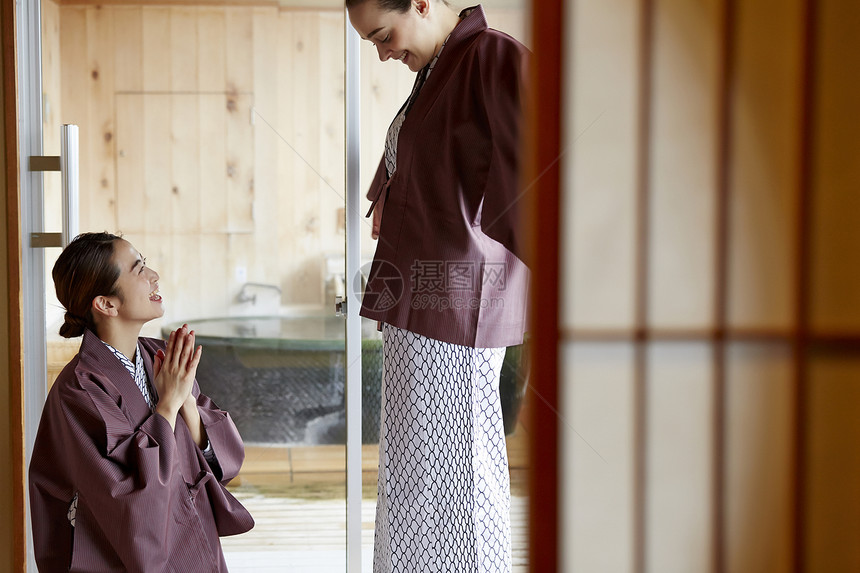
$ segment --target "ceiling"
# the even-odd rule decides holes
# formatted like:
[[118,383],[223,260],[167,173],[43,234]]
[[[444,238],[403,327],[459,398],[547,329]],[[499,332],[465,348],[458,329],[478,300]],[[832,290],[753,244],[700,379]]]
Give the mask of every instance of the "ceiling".
[[[58,4],[65,5],[170,5],[249,6],[278,6],[285,9],[304,9],[327,10],[342,9],[344,5],[343,0],[158,0],[154,1],[140,0],[55,0]],[[492,9],[519,8],[528,8],[528,0],[486,0],[480,3],[485,7]],[[468,1],[466,3],[458,2],[451,5],[457,8],[461,8],[470,5]]]

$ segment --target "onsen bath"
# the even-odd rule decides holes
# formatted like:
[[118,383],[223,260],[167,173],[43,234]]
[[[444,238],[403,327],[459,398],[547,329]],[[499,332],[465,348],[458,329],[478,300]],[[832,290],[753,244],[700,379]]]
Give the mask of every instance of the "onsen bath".
[[[204,348],[197,375],[203,391],[232,416],[244,440],[249,443],[342,444],[346,442],[344,319],[322,311],[297,315],[217,318],[186,321],[196,334],[197,343]],[[382,341],[375,322],[362,318],[362,442],[374,443],[378,440],[382,365]],[[506,433],[512,433],[526,384],[527,362],[522,347],[511,347],[507,352],[500,382],[500,388]],[[180,322],[162,327],[163,338],[186,322]]]

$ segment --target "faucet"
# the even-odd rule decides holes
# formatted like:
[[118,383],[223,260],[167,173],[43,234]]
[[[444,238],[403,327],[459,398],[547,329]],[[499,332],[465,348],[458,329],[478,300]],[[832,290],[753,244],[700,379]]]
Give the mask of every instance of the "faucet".
[[248,292],[249,288],[264,289],[271,289],[277,291],[279,298],[282,292],[278,286],[269,284],[250,282],[246,282],[241,288],[236,297],[237,302],[242,303],[250,301],[252,305],[256,303],[257,293],[252,294]]

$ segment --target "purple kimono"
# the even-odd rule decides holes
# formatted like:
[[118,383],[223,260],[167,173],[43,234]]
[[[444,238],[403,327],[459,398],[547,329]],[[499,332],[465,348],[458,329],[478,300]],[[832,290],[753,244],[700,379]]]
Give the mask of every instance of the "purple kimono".
[[[179,415],[173,432],[167,420],[151,411],[127,369],[93,333],[86,331],[78,354],[61,372],[49,393],[42,416],[29,469],[30,502],[36,559],[40,572],[67,571],[102,571],[211,573],[227,571],[218,537],[246,532],[255,524],[250,514],[223,486],[238,474],[244,457],[244,447],[233,421],[193,384],[199,412],[220,467],[215,475]],[[166,344],[159,340],[139,338],[147,376],[152,380],[153,355]],[[66,516],[75,493],[78,497],[74,527]]]
[[489,28],[482,8],[478,5],[453,29],[437,62],[404,121],[397,139],[397,168],[389,180],[383,156],[367,196],[383,209],[379,238],[362,303],[361,315],[440,341],[477,348],[521,345],[527,325],[527,308],[530,273],[523,261],[521,203],[529,187],[520,181],[524,125],[522,111],[529,55],[525,47],[501,32]]

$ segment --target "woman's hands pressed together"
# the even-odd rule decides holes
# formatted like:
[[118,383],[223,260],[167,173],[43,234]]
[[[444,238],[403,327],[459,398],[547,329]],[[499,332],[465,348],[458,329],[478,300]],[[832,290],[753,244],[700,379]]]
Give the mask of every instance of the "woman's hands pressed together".
[[[158,396],[158,403],[155,411],[166,419],[175,430],[176,415],[182,410],[184,414],[187,409],[186,404],[191,404],[196,412],[196,403],[191,392],[202,352],[202,346],[194,347],[195,341],[194,331],[189,329],[184,324],[181,328],[171,333],[164,351],[159,350],[154,359],[153,371],[155,378],[155,385]],[[198,414],[195,426],[199,427],[199,416]],[[195,428],[191,427],[193,435]]]

